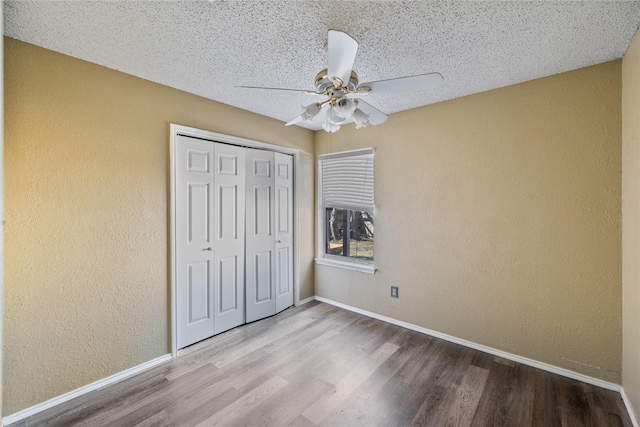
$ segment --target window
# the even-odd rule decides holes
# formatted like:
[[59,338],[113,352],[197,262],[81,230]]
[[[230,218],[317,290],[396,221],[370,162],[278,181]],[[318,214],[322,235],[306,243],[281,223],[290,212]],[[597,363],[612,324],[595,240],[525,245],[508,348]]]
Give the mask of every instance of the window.
[[319,240],[318,256],[316,260],[319,264],[336,266],[371,273],[375,271],[373,264],[374,258],[374,219],[373,180],[374,176],[373,149],[320,155],[319,160]]
[[328,207],[326,211],[325,227],[327,231],[325,241],[325,254],[344,256],[367,261],[373,261],[373,215],[369,212],[356,210],[332,208]]

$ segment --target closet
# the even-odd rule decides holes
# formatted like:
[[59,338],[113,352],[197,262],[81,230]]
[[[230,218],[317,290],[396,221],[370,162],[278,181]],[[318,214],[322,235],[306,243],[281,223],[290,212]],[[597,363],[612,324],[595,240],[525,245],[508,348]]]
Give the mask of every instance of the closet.
[[177,134],[174,140],[174,215],[175,291],[177,348],[184,347],[242,324],[273,315],[293,304],[293,157],[288,154],[212,141]]

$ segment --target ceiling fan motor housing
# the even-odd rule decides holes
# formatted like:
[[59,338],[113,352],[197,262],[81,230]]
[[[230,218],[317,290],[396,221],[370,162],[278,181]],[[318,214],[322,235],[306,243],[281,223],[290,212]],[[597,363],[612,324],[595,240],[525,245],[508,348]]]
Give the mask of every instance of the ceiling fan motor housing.
[[[314,82],[317,92],[323,92],[328,89],[335,87],[333,82],[330,77],[326,68],[317,74]],[[359,80],[357,74],[352,70],[349,81],[345,85],[344,81],[342,87],[346,88],[351,91],[355,90],[358,85]]]

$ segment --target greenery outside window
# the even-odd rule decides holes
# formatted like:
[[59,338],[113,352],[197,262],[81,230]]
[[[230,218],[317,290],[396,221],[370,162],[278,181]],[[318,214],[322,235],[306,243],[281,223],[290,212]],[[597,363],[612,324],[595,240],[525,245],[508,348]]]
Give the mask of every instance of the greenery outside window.
[[355,259],[373,262],[373,240],[374,236],[373,215],[369,212],[356,210],[331,208],[326,208],[325,228],[326,230],[325,249],[325,254],[348,257]]
[[373,191],[373,148],[354,151],[328,154],[319,156],[319,216],[319,243],[317,263],[370,273],[374,273],[374,214]]

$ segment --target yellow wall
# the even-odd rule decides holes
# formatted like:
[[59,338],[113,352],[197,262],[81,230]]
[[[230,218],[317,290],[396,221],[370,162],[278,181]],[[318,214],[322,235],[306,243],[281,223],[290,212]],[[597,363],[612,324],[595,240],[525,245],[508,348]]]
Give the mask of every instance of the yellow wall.
[[640,32],[637,32],[622,61],[622,98],[623,184],[622,188],[623,208],[623,238],[622,242],[623,254],[623,354],[622,383],[625,391],[637,415],[640,410]]
[[301,258],[302,298],[313,295],[313,132],[296,127],[284,128],[283,123],[8,38],[5,39],[5,193],[6,213],[5,246],[4,412],[5,416],[169,352],[168,216],[169,210],[169,126],[170,122],[301,149]]
[[[316,132],[316,154],[375,146],[375,257],[378,271],[374,276],[318,265],[315,269],[316,295],[454,336],[609,381],[620,383],[621,351],[621,62],[616,61],[391,115],[384,125],[358,130],[348,125],[335,134]],[[389,297],[391,284],[399,286],[399,300]]]
[[[4,254],[3,250],[4,244],[4,224],[3,226],[4,215],[4,138],[0,138],[0,263],[4,258]],[[3,338],[3,297],[4,269],[0,265],[0,349],[2,348]],[[2,368],[3,364],[2,357],[2,351],[0,351],[0,419],[3,413],[2,402]],[[0,89],[0,110],[4,117],[4,85]],[[0,55],[0,70],[4,70],[4,55]],[[4,124],[4,120],[0,120],[0,134],[3,134]],[[0,36],[0,51],[2,51],[4,43],[4,38]],[[0,29],[3,29],[3,23],[0,22]],[[4,6],[0,4],[0,12]],[[3,71],[0,72],[3,76]]]

